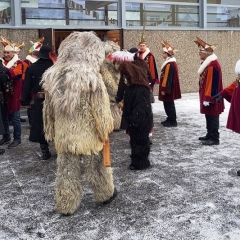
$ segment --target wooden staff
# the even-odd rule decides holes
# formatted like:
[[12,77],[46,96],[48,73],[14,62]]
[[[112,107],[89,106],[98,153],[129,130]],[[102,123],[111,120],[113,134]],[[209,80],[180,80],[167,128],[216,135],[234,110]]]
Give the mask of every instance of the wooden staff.
[[105,141],[105,143],[103,147],[103,154],[104,166],[107,167],[111,167],[111,163],[110,152],[110,144],[109,139]]

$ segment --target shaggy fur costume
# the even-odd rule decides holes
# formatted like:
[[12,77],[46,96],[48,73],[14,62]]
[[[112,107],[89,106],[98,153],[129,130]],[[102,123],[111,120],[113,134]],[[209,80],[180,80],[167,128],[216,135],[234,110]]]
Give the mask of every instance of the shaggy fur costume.
[[133,62],[125,62],[121,63],[119,68],[121,73],[126,80],[128,86],[125,91],[124,97],[124,101],[123,116],[127,123],[127,129],[129,133],[130,137],[131,153],[131,166],[137,169],[144,169],[150,166],[150,163],[148,157],[150,151],[149,140],[149,133],[153,125],[153,116],[151,104],[150,99],[150,89],[148,80],[147,75],[148,71],[148,67],[143,60],[138,60]]
[[103,44],[97,36],[92,32],[74,32],[65,39],[60,45],[58,58],[56,63],[49,69],[45,73],[42,80],[45,93],[45,99],[43,111],[45,136],[48,141],[54,140],[58,156],[57,161],[58,167],[56,179],[56,201],[57,211],[64,214],[71,214],[75,212],[81,203],[81,161],[85,171],[86,177],[92,187],[95,199],[102,202],[107,200],[113,195],[114,189],[112,174],[112,169],[104,167],[103,162],[102,151],[104,143],[108,138],[113,129],[113,120],[110,109],[110,104],[108,94],[100,73],[100,68],[105,58],[105,52]]
[[105,51],[105,55],[106,57],[101,67],[100,71],[102,75],[104,83],[107,89],[108,94],[109,94],[111,110],[114,122],[114,129],[116,130],[120,128],[122,111],[121,110],[115,100],[115,97],[117,93],[118,86],[120,79],[120,73],[118,69],[118,66],[109,59],[107,57],[110,53],[111,54],[116,51],[119,51],[119,46],[115,43],[111,41],[107,41],[104,43]]

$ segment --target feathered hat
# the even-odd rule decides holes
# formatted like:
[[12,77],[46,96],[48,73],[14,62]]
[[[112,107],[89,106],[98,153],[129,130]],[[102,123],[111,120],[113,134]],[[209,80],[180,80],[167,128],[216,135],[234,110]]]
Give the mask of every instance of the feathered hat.
[[213,52],[216,48],[219,45],[217,44],[209,44],[205,42],[198,37],[195,38],[197,38],[194,42],[198,45],[199,51],[200,52],[204,52],[213,53]]
[[36,41],[37,42],[30,41],[30,42],[32,45],[29,50],[29,52],[30,54],[35,51],[39,51],[42,46],[44,41],[44,37],[43,36]]
[[1,42],[3,46],[3,51],[15,51],[14,46],[14,44],[13,44],[8,40],[5,38],[1,36]]
[[16,52],[20,52],[23,47],[25,46],[24,42],[20,43],[13,43],[15,53]]
[[139,44],[146,44],[145,33],[143,32],[141,36],[141,38],[139,42]]
[[116,51],[113,53],[108,55],[108,57],[109,59],[114,61],[116,62],[127,61],[131,62],[135,60],[134,59],[135,53],[131,53],[128,51]]
[[163,40],[161,44],[162,44],[163,51],[171,55],[174,55],[175,51],[178,51],[168,43],[167,42]]

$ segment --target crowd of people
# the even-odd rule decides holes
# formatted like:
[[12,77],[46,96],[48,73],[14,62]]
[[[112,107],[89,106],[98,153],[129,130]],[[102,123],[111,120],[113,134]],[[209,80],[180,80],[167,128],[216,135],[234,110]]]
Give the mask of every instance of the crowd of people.
[[[175,55],[176,49],[166,41],[162,41],[162,56],[164,61],[160,69],[159,75],[154,56],[148,47],[143,34],[137,48],[132,48],[128,51],[117,51],[111,44],[106,46],[93,32],[73,32],[60,45],[57,57],[49,46],[43,44],[44,38],[38,39],[29,50],[29,54],[24,61],[20,60],[18,52],[25,45],[13,43],[2,37],[3,51],[3,57],[0,62],[0,100],[1,104],[0,119],[0,133],[2,137],[0,145],[8,144],[8,149],[18,147],[21,143],[21,131],[20,110],[22,105],[28,108],[28,116],[31,126],[29,140],[40,144],[43,160],[48,160],[51,156],[48,143],[54,141],[57,157],[58,167],[56,177],[56,203],[57,211],[65,215],[74,214],[81,202],[81,173],[83,169],[93,190],[95,199],[106,204],[111,202],[117,195],[117,191],[114,186],[111,166],[104,166],[109,136],[115,127],[115,123],[119,123],[118,128],[125,129],[130,138],[131,156],[129,170],[144,170],[151,166],[149,159],[152,132],[154,127],[152,107],[154,100],[153,93],[154,85],[159,83],[159,90],[158,99],[163,102],[164,109],[167,117],[161,124],[165,127],[177,127],[177,115],[174,100],[181,98],[180,83],[177,62]],[[210,146],[219,144],[219,116],[224,110],[223,97],[231,102],[227,128],[240,133],[239,101],[240,97],[239,87],[240,77],[240,60],[236,65],[235,71],[238,77],[232,85],[223,90],[221,67],[214,52],[216,46],[205,42],[197,37],[195,41],[199,50],[199,56],[202,63],[198,69],[199,79],[200,113],[205,114],[207,134],[199,138],[203,145]],[[115,92],[115,101],[109,97],[108,87],[104,81],[104,71],[102,67],[105,60],[106,68],[113,69],[119,75],[118,88]],[[116,115],[112,113],[111,103],[122,110],[121,121],[116,121]],[[9,124],[11,120],[13,127],[13,139],[10,135]],[[0,149],[0,154],[4,154],[5,149]]]

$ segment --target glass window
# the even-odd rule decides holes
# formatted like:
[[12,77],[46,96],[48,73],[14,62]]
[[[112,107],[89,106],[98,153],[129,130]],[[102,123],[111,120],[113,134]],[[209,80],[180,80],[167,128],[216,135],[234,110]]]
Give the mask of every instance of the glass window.
[[89,26],[114,26],[114,27],[118,26],[118,13],[117,15],[118,8],[118,4],[113,2],[105,1],[93,1],[87,0],[83,1],[79,0],[28,0],[30,4],[23,4],[23,1],[21,6],[22,10],[22,24],[31,25],[75,25],[84,27]]
[[0,1],[0,24],[11,24],[11,5],[10,0],[4,0]]
[[207,27],[240,27],[240,17],[239,19],[240,13],[240,5],[235,7],[234,6],[230,7],[220,6],[222,5],[219,5],[215,6],[208,6],[207,9]]
[[132,3],[126,3],[126,26],[143,26],[145,21],[146,26],[172,27],[199,27],[199,7],[197,6],[180,5],[162,4],[154,4]]
[[[191,3],[199,3],[199,0],[160,0],[163,2],[176,2]],[[144,0],[147,1],[153,1],[151,0]],[[155,1],[160,1],[158,0],[152,0]]]
[[239,0],[207,0],[207,3],[210,4],[215,4],[230,5],[239,5],[240,4]]

